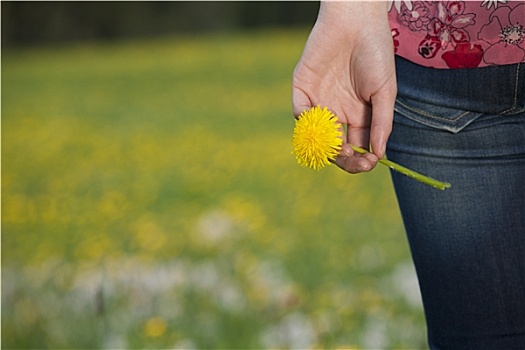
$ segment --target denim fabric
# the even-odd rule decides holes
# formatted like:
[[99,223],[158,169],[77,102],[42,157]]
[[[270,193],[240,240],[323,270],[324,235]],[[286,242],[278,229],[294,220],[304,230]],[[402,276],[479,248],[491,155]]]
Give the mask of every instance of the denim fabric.
[[397,57],[398,91],[393,131],[388,144],[387,155],[392,160],[427,175],[452,184],[450,189],[441,191],[394,172],[392,176],[420,285],[427,323],[429,347],[435,349],[525,349],[525,66],[514,65],[473,69],[441,70],[421,67]]

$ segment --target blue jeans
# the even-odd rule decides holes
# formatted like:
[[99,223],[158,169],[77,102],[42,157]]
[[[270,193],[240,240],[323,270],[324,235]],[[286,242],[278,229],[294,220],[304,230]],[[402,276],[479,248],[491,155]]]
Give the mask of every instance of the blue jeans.
[[396,105],[393,131],[388,144],[387,154],[390,159],[424,174],[452,184],[450,189],[441,191],[397,173],[391,173],[418,276],[426,316],[429,347],[435,349],[525,349],[525,66],[513,65],[473,69],[441,70],[422,67],[397,57],[398,99]]

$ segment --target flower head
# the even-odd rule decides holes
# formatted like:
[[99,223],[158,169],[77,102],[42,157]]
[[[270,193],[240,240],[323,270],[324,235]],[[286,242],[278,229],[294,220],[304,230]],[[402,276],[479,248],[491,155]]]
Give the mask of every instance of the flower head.
[[[482,27],[477,37],[491,45],[485,51],[483,57],[484,63],[498,65],[511,60],[515,62],[519,62],[525,59],[525,29],[524,24],[519,21],[525,9],[525,4],[521,3],[513,8],[506,6],[499,6],[490,16],[490,22]],[[493,33],[500,33],[498,38]]]
[[337,118],[326,107],[322,109],[318,106],[302,112],[296,122],[292,139],[293,151],[299,164],[314,169],[318,170],[330,164],[330,160],[334,160],[341,150],[342,142],[342,137],[341,124],[337,122]]

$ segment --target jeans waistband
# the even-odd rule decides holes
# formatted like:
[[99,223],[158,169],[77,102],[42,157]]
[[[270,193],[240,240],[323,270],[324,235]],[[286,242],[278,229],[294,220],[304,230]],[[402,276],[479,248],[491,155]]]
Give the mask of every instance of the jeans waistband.
[[525,64],[516,64],[466,69],[437,69],[420,66],[400,57],[396,57],[396,65],[398,84],[398,99],[403,100],[407,99],[444,107],[473,112],[491,114],[515,114],[525,110]]

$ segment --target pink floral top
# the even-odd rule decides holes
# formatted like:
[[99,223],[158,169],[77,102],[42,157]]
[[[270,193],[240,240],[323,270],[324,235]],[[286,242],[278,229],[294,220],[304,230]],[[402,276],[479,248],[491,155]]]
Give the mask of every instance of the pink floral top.
[[525,63],[525,1],[492,0],[478,1],[426,1],[392,0],[389,9],[389,17],[396,54],[424,66],[438,68],[471,68],[495,65],[511,64],[520,62]]

